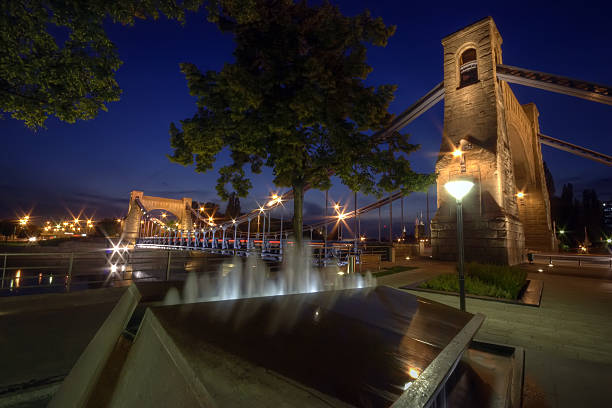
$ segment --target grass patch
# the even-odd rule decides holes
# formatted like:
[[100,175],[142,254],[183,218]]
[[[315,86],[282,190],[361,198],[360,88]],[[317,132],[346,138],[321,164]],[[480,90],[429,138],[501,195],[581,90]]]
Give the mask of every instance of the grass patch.
[[[465,287],[466,293],[481,296],[485,296],[516,300],[518,297],[522,288],[526,282],[527,274],[525,270],[516,267],[482,264],[473,262],[465,265]],[[459,292],[458,275],[455,273],[440,275],[420,284],[419,287],[429,289],[452,292]]]
[[417,269],[416,267],[406,266],[393,266],[388,268],[387,268],[380,270],[382,271],[374,272],[372,274],[373,276],[378,278],[379,277],[385,276],[402,272],[410,270]]

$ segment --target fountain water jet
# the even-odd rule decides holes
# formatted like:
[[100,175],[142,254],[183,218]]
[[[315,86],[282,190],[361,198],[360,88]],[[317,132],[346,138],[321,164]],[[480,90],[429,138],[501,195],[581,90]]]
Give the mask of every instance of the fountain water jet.
[[301,248],[293,246],[286,249],[286,253],[280,272],[272,273],[264,262],[258,257],[248,257],[245,262],[242,258],[236,256],[223,263],[214,275],[204,274],[198,279],[196,272],[189,272],[185,281],[181,297],[177,288],[172,288],[167,292],[163,304],[166,305],[246,298],[317,292],[323,291],[372,287],[376,285],[376,279],[368,272],[364,275],[356,273],[339,275],[340,269],[336,267],[319,270],[313,266],[311,248],[307,245]]

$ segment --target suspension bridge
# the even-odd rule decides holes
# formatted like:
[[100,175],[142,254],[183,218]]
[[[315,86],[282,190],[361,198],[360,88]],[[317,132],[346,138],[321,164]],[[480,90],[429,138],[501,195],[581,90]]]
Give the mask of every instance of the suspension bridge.
[[[510,83],[533,87],[612,106],[612,87],[503,64],[501,60],[501,37],[492,19],[486,18],[442,39],[445,50],[444,79],[391,122],[390,127],[371,136],[383,143],[389,135],[402,129],[438,103],[445,99],[444,134],[436,167],[438,175],[437,213],[429,226],[434,258],[453,259],[455,255],[454,236],[456,227],[449,198],[442,187],[446,181],[460,177],[474,180],[478,190],[477,196],[465,205],[467,234],[473,236],[475,242],[466,242],[466,258],[511,264],[522,262],[525,249],[550,250],[557,248],[550,216],[550,206],[543,177],[542,144],[571,153],[607,166],[612,166],[612,156],[551,137],[540,133],[537,108],[532,104],[520,105],[510,87]],[[266,204],[237,217],[216,224],[192,208],[192,199],[177,200],[145,196],[143,192],[133,191],[123,236],[137,247],[184,250],[197,250],[245,256],[256,255],[264,258],[280,260],[287,245],[291,245],[291,229],[287,229],[281,214],[278,230],[272,230],[272,212],[293,198],[291,191],[271,197]],[[304,227],[305,233],[318,231],[325,239],[311,240],[315,256],[322,261],[344,262],[353,254],[358,260],[363,251],[359,231],[359,216],[378,209],[380,232],[381,208],[388,206],[389,215],[388,242],[393,242],[392,203],[403,198],[403,193],[395,192],[366,206],[354,209],[329,216],[327,193],[324,220]],[[353,218],[355,227],[350,239],[327,241],[329,224],[341,223]],[[180,225],[172,229],[150,212],[156,209],[166,210],[176,215]],[[254,231],[251,224],[255,219],[263,223],[263,229]]]

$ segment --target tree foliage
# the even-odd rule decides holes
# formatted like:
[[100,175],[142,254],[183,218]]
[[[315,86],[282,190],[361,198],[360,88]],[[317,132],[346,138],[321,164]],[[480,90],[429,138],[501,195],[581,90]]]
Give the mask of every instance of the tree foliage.
[[16,230],[16,222],[13,220],[3,219],[5,220],[0,220],[0,235],[3,236],[8,236],[6,237],[13,235]]
[[120,235],[121,231],[121,224],[114,219],[110,218],[105,218],[96,223],[96,231],[97,235],[109,237],[114,237]]
[[[161,15],[183,22],[187,10],[198,10],[203,0],[93,0],[66,1],[58,0],[7,0],[0,3],[0,109],[31,127],[43,126],[46,119],[52,115],[63,121],[72,123],[77,120],[94,118],[101,110],[106,110],[106,103],[118,100],[121,90],[115,78],[115,73],[122,63],[115,47],[104,30],[104,22],[108,20],[125,25],[133,25],[136,19],[157,18]],[[218,20],[218,15],[222,11],[221,0],[207,2],[207,6],[212,12],[211,19]],[[244,7],[252,0],[235,0],[228,3],[238,3]]]
[[194,64],[184,63],[181,68],[186,77],[191,95],[197,97],[197,113],[191,118],[181,121],[181,127],[170,125],[171,145],[174,150],[171,160],[186,165],[195,164],[196,171],[205,172],[212,169],[218,153],[225,148],[229,149],[232,162],[219,170],[217,190],[221,197],[228,198],[228,184],[241,196],[245,196],[252,185],[245,172],[245,167],[258,174],[264,165],[273,168],[275,185],[294,189],[294,229],[297,239],[301,239],[303,190],[306,185],[321,189],[329,188],[331,170],[352,190],[375,194],[400,189],[406,192],[424,188],[433,181],[433,176],[414,173],[405,155],[419,148],[407,142],[409,137],[396,132],[383,139],[371,137],[371,132],[386,128],[393,116],[387,111],[396,87],[392,85],[368,86],[364,81],[372,69],[366,62],[367,45],[385,46],[396,27],[385,25],[381,18],[373,18],[368,11],[353,17],[343,16],[338,8],[328,3],[313,7],[304,2],[255,0],[258,18],[245,22],[225,17],[219,24],[220,28],[233,34],[236,46],[234,53],[235,62],[226,64],[221,71],[200,72]]
[[225,217],[228,217],[234,219],[240,215],[241,209],[240,201],[238,196],[234,191],[229,195],[225,212]]

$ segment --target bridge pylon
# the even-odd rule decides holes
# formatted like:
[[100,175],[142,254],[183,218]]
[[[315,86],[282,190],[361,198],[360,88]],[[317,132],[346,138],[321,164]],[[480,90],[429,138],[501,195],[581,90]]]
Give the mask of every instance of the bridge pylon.
[[122,235],[122,240],[128,243],[134,243],[138,237],[142,223],[141,222],[145,211],[148,212],[155,210],[162,210],[176,216],[178,224],[182,230],[193,230],[193,220],[191,214],[192,199],[185,197],[179,200],[167,198],[149,196],[145,196],[143,191],[134,190],[130,194],[130,199],[127,218],[126,218]]
[[467,260],[511,265],[523,262],[526,248],[548,250],[555,248],[550,217],[550,205],[545,181],[539,137],[538,111],[533,104],[520,105],[507,83],[497,79],[496,70],[502,59],[501,49],[502,39],[492,18],[488,17],[442,39],[444,50],[444,77],[445,97],[443,138],[437,163],[437,211],[431,223],[432,254],[434,258],[451,260],[456,259],[457,248],[456,235],[456,207],[453,199],[443,187],[446,182],[457,179],[467,179],[475,183],[473,190],[463,201],[464,220],[465,254]]

